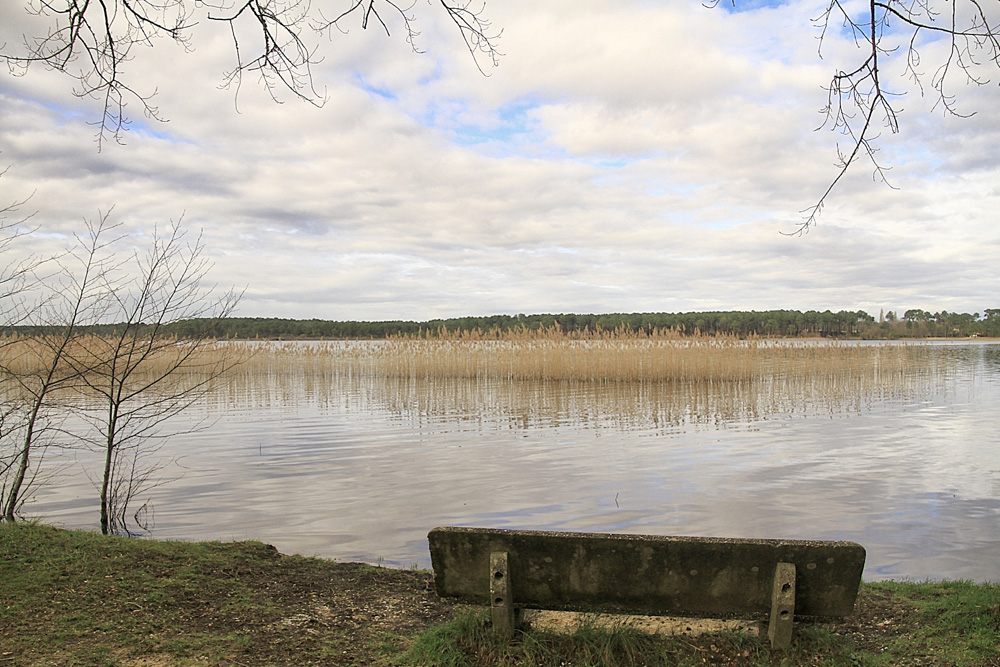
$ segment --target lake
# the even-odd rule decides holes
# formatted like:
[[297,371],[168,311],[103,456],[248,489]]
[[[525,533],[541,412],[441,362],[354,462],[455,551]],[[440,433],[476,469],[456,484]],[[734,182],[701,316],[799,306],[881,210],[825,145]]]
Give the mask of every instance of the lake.
[[[164,481],[132,506],[147,505],[152,537],[177,539],[262,540],[285,552],[403,567],[430,567],[425,534],[433,527],[447,525],[678,535],[854,540],[868,549],[865,579],[967,579],[1000,582],[1000,343],[964,341],[926,343],[935,359],[933,372],[921,372],[890,388],[811,391],[775,378],[765,383],[616,383],[390,379],[303,369],[225,383],[172,427],[179,432],[204,422],[202,429],[170,437],[156,455],[172,462],[162,470]],[[66,527],[97,527],[96,454],[78,451],[49,453],[66,467],[37,491],[24,513]]]

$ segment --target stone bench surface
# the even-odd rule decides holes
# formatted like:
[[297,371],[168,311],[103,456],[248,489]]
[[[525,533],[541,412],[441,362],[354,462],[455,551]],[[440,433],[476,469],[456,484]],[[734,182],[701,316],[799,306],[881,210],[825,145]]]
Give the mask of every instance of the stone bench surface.
[[476,603],[490,601],[490,555],[494,552],[507,552],[511,593],[516,605],[526,608],[654,615],[766,615],[772,607],[772,584],[778,562],[796,565],[795,616],[847,616],[853,611],[866,555],[863,546],[852,542],[707,538],[446,527],[433,529],[428,537],[438,594]]

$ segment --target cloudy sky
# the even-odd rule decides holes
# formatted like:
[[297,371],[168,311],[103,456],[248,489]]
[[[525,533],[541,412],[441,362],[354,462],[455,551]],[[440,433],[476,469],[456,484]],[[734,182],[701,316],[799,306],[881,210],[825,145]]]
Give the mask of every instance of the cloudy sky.
[[[859,53],[838,29],[828,33],[821,55],[814,19],[827,2],[745,3],[708,9],[698,0],[494,0],[484,10],[501,35],[499,67],[481,72],[438,6],[415,0],[418,54],[406,43],[401,26],[389,21],[391,36],[349,20],[329,37],[306,36],[323,60],[312,72],[325,103],[316,107],[285,94],[277,105],[252,76],[236,91],[219,87],[235,58],[229,33],[204,18],[192,31],[189,51],[167,39],[137,50],[125,70],[135,88],[151,94],[165,122],[146,119],[135,104],[124,145],[95,143],[98,102],[74,97],[69,78],[37,67],[21,78],[0,71],[0,188],[0,206],[25,197],[35,230],[14,252],[56,253],[83,223],[107,211],[137,236],[178,218],[194,233],[202,229],[213,282],[247,288],[238,315],[373,320],[525,313],[802,309],[979,311],[1000,306],[1000,113],[1000,70],[987,71],[991,84],[971,87],[957,74],[951,88],[966,119],[946,116],[906,80],[901,58],[884,64],[882,79],[899,97],[901,133],[884,132],[877,145],[894,189],[873,180],[871,164],[859,163],[837,187],[813,230],[789,237],[835,175],[839,134],[818,128],[831,73],[858,66]],[[0,44],[16,52],[24,31],[38,28],[19,1],[0,6]],[[930,41],[921,50],[927,86],[945,44]],[[348,0],[313,0],[331,14]]]

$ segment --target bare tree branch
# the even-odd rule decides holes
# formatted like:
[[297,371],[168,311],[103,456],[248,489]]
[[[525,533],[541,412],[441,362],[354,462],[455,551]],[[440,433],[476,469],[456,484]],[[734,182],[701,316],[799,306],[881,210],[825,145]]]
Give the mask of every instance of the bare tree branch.
[[[870,0],[863,15],[851,14],[851,7],[840,0],[829,0],[824,12],[814,20],[820,31],[820,49],[832,30],[838,27],[850,32],[862,55],[860,63],[851,70],[837,71],[827,88],[828,100],[822,111],[825,116],[822,126],[840,132],[850,138],[847,150],[838,149],[837,173],[814,205],[805,210],[805,219],[791,234],[799,236],[815,224],[826,202],[849,169],[859,160],[866,159],[872,166],[874,179],[892,187],[887,178],[888,167],[878,161],[876,144],[882,127],[894,134],[900,132],[898,95],[887,88],[883,76],[887,63],[902,51],[904,62],[901,73],[917,85],[924,94],[921,50],[943,36],[948,40],[948,54],[930,77],[930,88],[936,96],[934,108],[959,117],[971,116],[959,111],[948,87],[955,73],[975,85],[986,85],[990,81],[979,72],[985,66],[1000,67],[1000,14],[994,9],[988,12],[980,0],[954,0],[937,3],[932,0]],[[949,9],[946,14],[935,9],[940,3]],[[925,32],[929,39],[921,41]]]
[[[224,75],[224,87],[233,87],[238,93],[245,73],[256,72],[274,101],[280,102],[278,91],[282,89],[289,91],[297,98],[318,105],[322,104],[323,98],[314,87],[311,67],[319,61],[315,57],[315,48],[309,48],[300,36],[301,28],[308,18],[310,6],[308,2],[292,0],[286,5],[258,0],[247,0],[229,12],[222,6],[215,6],[215,12],[210,11],[208,16],[210,20],[228,24],[236,56],[236,66]],[[238,37],[237,24],[243,17],[252,21],[261,44],[256,55],[246,58]]]
[[[476,8],[471,8],[474,0],[467,0],[463,3],[449,3],[444,0],[438,0],[459,30],[469,51],[474,55],[482,54],[487,57],[491,66],[496,67],[499,63],[499,58],[502,54],[497,49],[497,44],[503,31],[493,31],[492,24],[484,15],[485,1]],[[482,73],[485,74],[477,57],[476,63]]]
[[[28,314],[20,298],[26,291],[26,281],[40,263],[39,258],[29,257],[24,259],[0,263],[0,325],[5,327],[20,324]],[[31,230],[24,227],[33,214],[21,215],[21,208],[30,200],[31,196],[12,201],[0,208],[0,259],[21,238],[29,234]],[[0,178],[4,177],[7,172],[6,168],[0,172]]]
[[[85,230],[66,253],[49,261],[55,269],[32,280],[27,298],[35,298],[27,321],[0,340],[0,521],[14,521],[37,473],[47,446],[94,445],[104,454],[104,465],[98,480],[101,504],[101,524],[103,532],[129,532],[129,505],[132,500],[161,481],[156,475],[165,463],[154,457],[165,438],[193,427],[176,428],[168,422],[202,398],[218,376],[242,360],[240,348],[215,344],[213,332],[220,319],[231,315],[243,294],[232,289],[220,294],[215,286],[204,283],[211,264],[204,258],[201,235],[190,242],[179,221],[164,232],[154,230],[147,253],[124,253],[121,248],[127,239],[110,220],[110,210],[94,221],[85,221]],[[76,414],[93,429],[66,431],[61,424],[68,414]],[[187,319],[195,322],[182,339],[164,330],[167,326]]]
[[[805,209],[803,222],[785,235],[801,235],[815,224],[828,199],[851,167],[863,158],[872,164],[874,179],[892,187],[887,178],[888,167],[878,161],[876,142],[880,136],[880,125],[894,134],[899,132],[899,108],[894,98],[902,96],[884,87],[885,62],[896,56],[905,42],[905,62],[901,73],[914,83],[923,95],[925,75],[920,69],[923,33],[931,33],[926,43],[933,44],[936,38],[945,37],[950,41],[949,53],[930,78],[930,87],[937,97],[934,106],[953,116],[970,117],[957,109],[954,96],[945,90],[957,69],[969,84],[986,85],[990,80],[978,74],[978,69],[988,66],[1000,68],[1000,12],[995,6],[989,11],[981,0],[869,0],[865,11],[853,13],[854,5],[835,0],[828,0],[825,9],[813,22],[819,28],[820,56],[824,43],[837,28],[847,31],[860,51],[860,62],[851,70],[839,69],[827,87],[828,99],[821,111],[825,117],[820,127],[840,132],[849,138],[848,149],[837,148],[837,172],[815,204]],[[704,6],[715,9],[722,0],[705,0]],[[936,8],[941,5],[949,9],[946,13]]]
[[[148,254],[135,256],[118,270],[104,270],[99,277],[108,311],[102,319],[114,323],[110,333],[79,338],[65,359],[82,383],[86,394],[98,399],[85,414],[99,434],[104,463],[100,486],[102,532],[128,532],[128,506],[137,494],[151,488],[158,465],[141,466],[138,459],[149,456],[156,448],[147,446],[150,441],[162,437],[161,426],[204,396],[214,378],[238,361],[230,348],[205,360],[202,350],[211,342],[210,332],[217,321],[232,314],[242,295],[231,290],[214,299],[206,297],[212,290],[203,283],[210,265],[202,256],[203,246],[200,236],[189,244],[179,222],[164,233],[155,232]],[[203,322],[200,333],[181,340],[163,333],[164,326],[188,318]],[[90,226],[90,237],[97,240],[104,230],[103,223]]]
[[[17,450],[0,473],[3,479],[2,520],[13,523],[30,485],[29,475],[36,476],[41,456],[55,433],[63,434],[60,423],[67,413],[65,402],[54,398],[67,393],[63,390],[79,380],[79,373],[66,362],[81,326],[92,322],[98,314],[102,294],[95,292],[95,285],[109,268],[106,260],[101,257],[102,247],[97,236],[92,235],[89,244],[83,244],[65,258],[51,260],[58,266],[54,281],[40,278],[35,281],[34,286],[52,285],[43,290],[51,296],[44,297],[27,312],[31,326],[21,328],[22,335],[7,340],[0,368],[3,380],[14,387],[5,391],[4,398],[13,397],[16,408],[6,416],[16,416]],[[71,258],[80,263],[71,267],[65,260]],[[1,434],[9,440],[10,432]]]
[[74,95],[99,99],[103,105],[102,119],[98,122],[98,141],[102,143],[108,136],[119,142],[129,122],[124,112],[130,99],[138,102],[147,118],[160,119],[158,110],[150,101],[156,90],[143,94],[132,86],[124,70],[136,46],[152,46],[157,37],[168,37],[183,43],[185,31],[190,28],[185,0],[29,0],[28,11],[52,21],[46,34],[35,36],[24,35],[23,54],[4,53],[0,56],[13,70],[23,72],[30,66],[39,63],[68,75],[76,81]]
[[[276,102],[283,92],[320,107],[326,99],[316,88],[312,70],[320,60],[307,35],[330,34],[332,27],[346,33],[345,21],[356,16],[363,30],[375,23],[389,35],[392,14],[402,23],[406,41],[418,52],[415,14],[394,0],[325,0],[325,4],[346,6],[331,19],[325,18],[320,3],[309,0],[26,0],[28,11],[49,20],[49,29],[42,35],[25,35],[21,52],[0,52],[0,59],[21,75],[35,63],[63,72],[75,80],[74,95],[96,99],[104,106],[97,136],[100,145],[108,138],[121,143],[130,121],[126,113],[129,103],[137,103],[145,117],[163,121],[158,108],[151,103],[157,90],[141,90],[125,69],[140,47],[153,47],[158,39],[168,38],[190,49],[190,34],[197,17],[225,26],[231,38],[236,59],[234,67],[223,75],[223,86],[239,92],[245,74],[254,73]],[[481,72],[480,56],[486,56],[490,66],[497,66],[500,55],[496,47],[500,35],[485,17],[483,0],[436,0],[458,30]]]

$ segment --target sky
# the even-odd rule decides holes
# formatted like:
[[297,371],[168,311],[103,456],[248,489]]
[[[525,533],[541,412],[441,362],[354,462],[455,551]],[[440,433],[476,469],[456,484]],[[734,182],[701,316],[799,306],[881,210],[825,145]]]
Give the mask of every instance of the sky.
[[[909,81],[900,54],[883,63],[882,79],[901,109],[899,134],[882,131],[877,146],[892,187],[875,180],[870,163],[858,162],[841,181],[808,234],[791,235],[837,173],[837,150],[846,137],[821,127],[829,77],[859,64],[859,52],[837,24],[824,37],[813,23],[827,2],[738,2],[707,9],[699,0],[493,0],[483,10],[499,32],[499,66],[472,57],[438,5],[415,0],[416,53],[398,22],[387,21],[390,33],[349,20],[330,35],[303,34],[323,60],[311,72],[324,103],[313,105],[281,92],[276,103],[252,75],[236,90],[221,85],[235,58],[230,34],[200,14],[187,49],[165,38],[136,50],[125,71],[139,91],[152,93],[163,122],[146,118],[134,102],[124,144],[94,141],[102,109],[96,100],[76,98],[68,77],[36,66],[16,78],[0,68],[0,208],[20,199],[33,232],[8,248],[4,261],[60,253],[85,223],[106,213],[138,242],[179,219],[189,232],[202,235],[212,283],[245,291],[237,316],[347,320],[418,320],[491,314],[649,312],[786,309],[979,312],[1000,306],[1000,113],[1000,69],[982,70],[991,83],[977,87],[956,74],[950,89],[964,118],[943,114],[928,86],[946,43],[929,39],[921,42],[924,95]],[[40,26],[19,1],[0,5],[0,50],[17,51],[24,33]],[[330,13],[347,2],[313,0]]]

